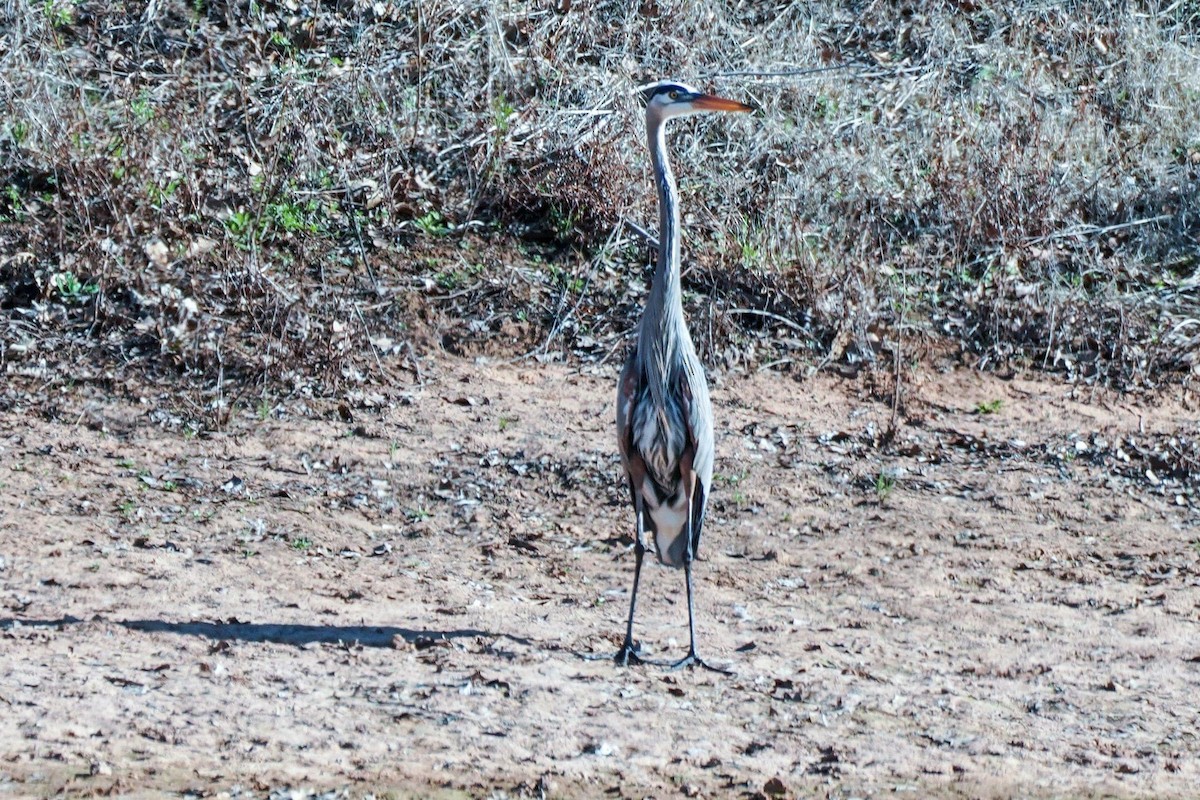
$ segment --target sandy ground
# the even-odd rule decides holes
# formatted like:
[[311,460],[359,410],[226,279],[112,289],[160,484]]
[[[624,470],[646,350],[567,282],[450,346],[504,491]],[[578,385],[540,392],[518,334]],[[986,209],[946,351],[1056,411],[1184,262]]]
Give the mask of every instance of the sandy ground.
[[[153,392],[122,402],[64,394],[52,419],[31,409],[0,416],[0,796],[191,793],[266,796],[287,788],[407,797],[1195,797],[1200,791],[1200,501],[1194,488],[1125,468],[1128,438],[1196,434],[1197,410],[1169,397],[1145,406],[1121,397],[1086,396],[1055,382],[931,372],[910,388],[909,423],[889,445],[878,446],[891,408],[863,383],[824,375],[802,382],[768,373],[716,382],[718,462],[697,585],[701,652],[736,674],[621,667],[582,656],[615,652],[623,627],[632,575],[631,526],[612,436],[613,374],[546,365],[490,366],[443,360],[425,366],[422,383],[345,407],[291,404],[244,414],[223,433],[195,435],[158,409]],[[656,567],[645,571],[637,633],[648,653],[682,657],[687,643],[682,573]]]

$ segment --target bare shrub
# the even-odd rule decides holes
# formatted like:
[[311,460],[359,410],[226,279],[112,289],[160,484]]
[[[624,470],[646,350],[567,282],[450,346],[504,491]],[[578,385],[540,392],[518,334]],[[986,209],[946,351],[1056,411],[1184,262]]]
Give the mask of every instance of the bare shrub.
[[[1200,94],[1195,16],[1190,5],[902,4],[794,4],[777,9],[659,3],[295,3],[65,2],[3,6],[0,70],[9,113],[0,144],[2,359],[10,374],[71,373],[76,362],[108,375],[168,369],[192,382],[197,413],[218,424],[239,387],[272,382],[292,391],[323,393],[383,380],[417,349],[610,356],[634,322],[646,277],[647,249],[621,226],[656,218],[634,86],[672,75],[761,104],[755,119],[698,119],[678,126],[672,142],[686,208],[687,303],[709,360],[727,365],[871,360],[903,331],[954,340],[975,364],[1055,368],[1074,378],[1132,386],[1195,373],[1196,351]],[[54,277],[68,274],[95,293],[63,294]]]

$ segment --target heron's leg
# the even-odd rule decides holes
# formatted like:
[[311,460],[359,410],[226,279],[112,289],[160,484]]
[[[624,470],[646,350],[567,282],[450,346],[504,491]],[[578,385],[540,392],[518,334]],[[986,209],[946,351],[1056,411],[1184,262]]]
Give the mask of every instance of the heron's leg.
[[687,656],[672,665],[672,669],[680,669],[684,667],[701,667],[708,670],[725,674],[733,674],[731,671],[713,666],[707,663],[698,656],[696,648],[696,640],[693,589],[692,566],[694,555],[693,519],[691,498],[689,492],[688,505],[688,545],[685,555],[684,563],[688,612],[689,632],[689,651]]
[[714,666],[709,664],[699,657],[696,650],[696,638],[694,616],[692,569],[692,559],[689,553],[684,565],[686,581],[689,624],[689,652],[687,656],[672,665],[672,669],[680,669],[686,667],[700,667],[715,672],[731,675],[732,671]]
[[641,663],[640,649],[633,639],[633,627],[640,573],[645,550],[644,546],[639,540],[635,545],[635,573],[624,644],[614,658],[617,664],[624,666]]
[[614,657],[616,663],[623,666],[642,663],[639,653],[639,649],[633,638],[633,627],[638,589],[645,550],[643,542],[643,501],[640,494],[635,493],[636,515],[635,562],[635,572],[624,644]]

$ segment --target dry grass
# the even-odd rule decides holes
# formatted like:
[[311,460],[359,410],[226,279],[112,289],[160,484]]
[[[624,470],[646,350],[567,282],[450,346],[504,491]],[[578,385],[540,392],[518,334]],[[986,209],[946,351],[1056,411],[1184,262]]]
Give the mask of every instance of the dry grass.
[[241,398],[263,392],[364,392],[429,349],[607,357],[634,322],[644,285],[645,249],[620,223],[655,220],[637,111],[628,90],[642,80],[670,74],[759,102],[764,112],[754,119],[706,119],[679,125],[674,141],[687,211],[690,311],[708,360],[719,365],[855,363],[898,356],[898,341],[949,342],[984,367],[1036,366],[1128,388],[1191,379],[1200,368],[1200,38],[1200,7],[1193,2],[1120,4],[883,3],[699,6],[665,3],[262,3],[50,1],[34,4],[9,2],[0,28],[0,83],[8,108],[1,147],[0,359],[7,373],[45,381],[118,380],[130,371],[172,368],[187,378],[194,418],[218,425]]

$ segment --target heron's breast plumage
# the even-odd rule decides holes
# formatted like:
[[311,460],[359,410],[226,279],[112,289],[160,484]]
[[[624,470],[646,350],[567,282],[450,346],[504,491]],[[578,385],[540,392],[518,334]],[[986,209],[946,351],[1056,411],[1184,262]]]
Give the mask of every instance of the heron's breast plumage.
[[633,445],[645,463],[648,474],[658,489],[658,496],[652,499],[659,502],[675,493],[680,479],[680,460],[687,441],[686,423],[681,406],[675,398],[668,396],[668,401],[657,407],[648,389],[644,388],[639,393],[633,409]]

